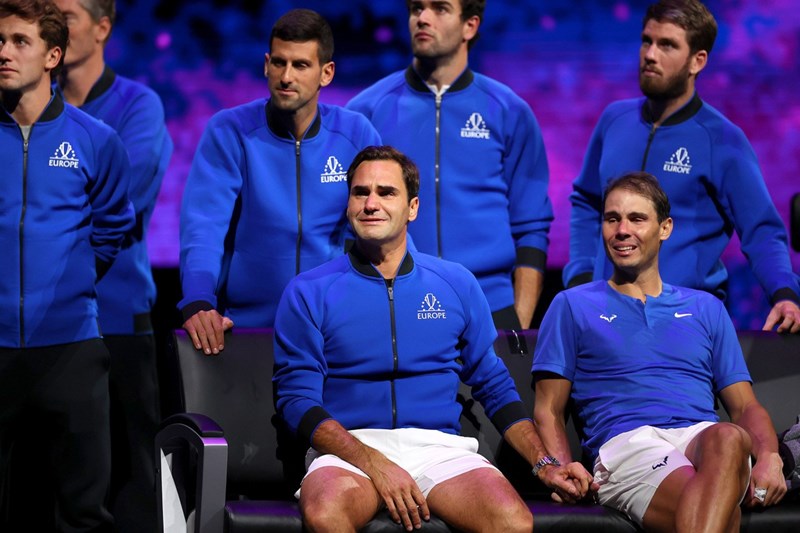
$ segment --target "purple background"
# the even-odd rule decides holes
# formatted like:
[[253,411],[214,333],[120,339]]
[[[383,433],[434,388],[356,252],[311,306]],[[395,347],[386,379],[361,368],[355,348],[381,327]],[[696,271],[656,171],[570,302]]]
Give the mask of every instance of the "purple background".
[[[309,7],[324,14],[333,27],[336,40],[336,76],[332,85],[322,91],[322,101],[343,104],[362,88],[393,71],[406,67],[410,59],[405,1],[227,1],[118,0],[118,20],[107,53],[107,60],[118,72],[149,84],[163,97],[175,149],[150,228],[150,249],[153,266],[169,267],[177,265],[180,198],[197,142],[209,117],[217,111],[266,95],[268,89],[262,75],[269,30],[277,17],[293,7]],[[557,271],[566,263],[568,251],[569,197],[572,181],[579,170],[588,138],[602,109],[611,101],[639,95],[636,72],[642,16],[649,2],[589,0],[560,1],[490,0],[481,30],[482,36],[469,58],[472,68],[508,84],[531,105],[543,129],[551,173],[550,194],[557,216],[551,230],[548,266]],[[788,226],[789,199],[800,190],[800,180],[795,175],[800,165],[800,75],[800,11],[795,0],[741,0],[707,2],[721,27],[709,64],[698,80],[698,94],[742,127],[756,150],[770,193]],[[763,293],[754,281],[735,240],[724,256],[732,276],[730,310],[738,328],[759,328],[768,308]],[[800,271],[800,253],[792,252],[794,271]]]

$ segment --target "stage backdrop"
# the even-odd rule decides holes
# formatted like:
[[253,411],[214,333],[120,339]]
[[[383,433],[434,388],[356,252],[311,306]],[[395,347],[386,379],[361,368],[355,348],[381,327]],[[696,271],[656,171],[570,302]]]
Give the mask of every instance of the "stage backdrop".
[[[151,85],[164,101],[175,150],[151,225],[150,250],[154,266],[167,267],[177,265],[180,198],[196,145],[209,117],[218,110],[262,97],[268,92],[262,69],[270,30],[275,20],[289,9],[306,6],[323,14],[333,26],[336,42],[336,78],[322,93],[322,101],[343,105],[362,88],[393,71],[407,67],[410,60],[406,9],[404,0],[294,1],[196,0],[118,0],[118,20],[107,51],[108,62],[120,73]],[[593,126],[604,107],[613,100],[638,96],[637,63],[642,16],[649,2],[616,0],[535,1],[531,0],[490,0],[481,30],[482,37],[471,54],[471,67],[511,86],[531,105],[543,129],[551,174],[550,191],[556,218],[550,234],[549,267],[558,271],[568,259],[569,194]],[[720,32],[708,66],[698,80],[699,95],[742,127],[756,150],[771,194],[787,225],[790,197],[800,191],[800,97],[796,88],[800,85],[800,15],[795,0],[739,0],[707,2],[719,22]],[[724,256],[732,276],[730,311],[738,328],[759,328],[768,307],[735,242]],[[800,270],[800,253],[791,254],[795,271]]]

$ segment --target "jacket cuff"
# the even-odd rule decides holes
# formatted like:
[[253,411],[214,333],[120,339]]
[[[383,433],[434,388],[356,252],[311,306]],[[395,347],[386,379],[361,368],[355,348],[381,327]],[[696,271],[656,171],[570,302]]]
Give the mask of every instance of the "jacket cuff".
[[569,280],[567,284],[567,288],[571,288],[580,285],[591,282],[594,275],[590,272],[579,274],[573,277]]
[[314,433],[320,424],[326,420],[333,418],[322,406],[314,406],[307,411],[302,417],[297,430],[298,436],[306,441],[309,445],[313,445],[312,440]]
[[773,306],[780,301],[785,300],[789,300],[799,305],[800,305],[800,298],[791,288],[785,287],[778,290],[772,295],[771,299],[771,303]]
[[522,401],[512,401],[499,409],[491,418],[492,423],[502,435],[510,426],[519,421],[526,419],[530,420],[530,415],[527,411]]
[[546,270],[546,252],[536,248],[530,247],[520,247],[516,249],[516,261],[515,266],[521,266],[530,267],[543,272]]
[[186,305],[180,309],[181,314],[184,322],[186,321],[197,313],[201,311],[209,311],[215,309],[211,303],[204,301],[195,301]]

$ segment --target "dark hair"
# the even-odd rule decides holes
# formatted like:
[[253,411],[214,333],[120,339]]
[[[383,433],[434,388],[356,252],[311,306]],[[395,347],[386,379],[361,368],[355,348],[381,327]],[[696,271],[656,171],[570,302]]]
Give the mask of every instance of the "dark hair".
[[52,0],[0,0],[0,18],[6,18],[12,16],[16,16],[28,22],[37,24],[39,28],[39,34],[49,49],[56,47],[61,49],[61,58],[58,65],[50,71],[51,79],[55,79],[62,67],[67,46],[69,33],[65,17]]
[[325,64],[331,61],[334,53],[334,42],[332,30],[326,20],[317,12],[307,9],[294,9],[281,16],[273,27],[270,36],[270,48],[275,37],[283,41],[296,42],[316,41],[318,45],[318,57],[321,64]]
[[79,4],[87,11],[92,19],[95,23],[99,22],[103,17],[107,17],[109,19],[112,29],[115,22],[116,14],[115,0],[79,0]]
[[349,167],[347,173],[348,190],[350,189],[355,172],[359,165],[368,161],[393,161],[399,164],[401,168],[403,177],[407,191],[409,201],[418,196],[419,190],[419,172],[417,167],[413,161],[407,156],[398,150],[391,146],[368,146],[360,151],[355,157]]
[[605,206],[606,200],[611,192],[617,189],[621,189],[629,191],[639,195],[651,201],[656,211],[658,223],[660,223],[669,218],[671,207],[667,196],[657,179],[652,175],[646,172],[640,171],[628,173],[612,180],[607,184],[603,196],[603,205]]
[[[476,15],[482,23],[486,4],[486,0],[460,0],[461,14],[461,20],[463,22]],[[479,30],[472,39],[468,43],[468,49],[471,49],[478,40],[480,36]],[[413,0],[406,0],[407,6],[410,12],[412,2]]]
[[643,20],[643,28],[650,19],[662,22],[669,22],[685,30],[691,54],[703,50],[710,54],[716,38],[718,29],[716,21],[713,16],[703,4],[696,0],[661,0],[655,4],[650,5]]

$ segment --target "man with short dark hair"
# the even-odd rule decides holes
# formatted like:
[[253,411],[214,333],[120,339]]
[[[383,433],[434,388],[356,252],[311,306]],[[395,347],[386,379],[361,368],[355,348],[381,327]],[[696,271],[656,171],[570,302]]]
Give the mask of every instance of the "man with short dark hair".
[[739,234],[742,251],[773,306],[762,328],[768,331],[776,326],[779,332],[800,332],[800,285],[790,263],[786,230],[769,195],[753,150],[742,131],[698,96],[695,87],[697,78],[706,65],[717,33],[716,21],[706,7],[696,0],[664,0],[650,6],[644,18],[639,57],[639,81],[644,98],[614,102],[603,112],[592,136],[581,172],[573,184],[570,236],[570,260],[564,270],[564,285],[571,286],[587,281],[609,278],[614,267],[604,258],[600,238],[602,190],[609,180],[631,170],[645,170],[657,177],[668,194],[679,229],[665,245],[660,273],[668,283],[705,290],[725,299],[728,274],[720,258],[734,230]]
[[[130,168],[123,144],[112,129],[66,103],[50,86],[61,65],[68,40],[67,20],[51,0],[0,0],[0,158],[2,162],[0,206],[0,245],[5,255],[0,272],[0,477],[3,508],[9,501],[8,469],[15,444],[27,438],[40,438],[47,452],[40,459],[53,472],[57,501],[56,527],[60,531],[111,531],[112,519],[105,506],[110,475],[108,352],[100,337],[94,283],[107,272],[135,218],[127,195]],[[19,523],[8,524],[11,510],[4,509],[0,518],[3,530],[18,530]],[[37,431],[34,437],[26,434],[31,428]],[[45,506],[41,513],[54,512]]]
[[58,87],[65,100],[114,128],[122,140],[131,161],[129,195],[136,213],[136,225],[117,257],[114,266],[97,286],[100,327],[111,356],[110,371],[112,434],[112,484],[110,508],[115,517],[115,526],[119,532],[155,531],[156,523],[153,440],[160,421],[155,339],[150,314],[156,298],[156,291],[147,251],[147,230],[173,146],[166,128],[163,105],[158,95],[143,84],[118,75],[105,62],[104,51],[115,22],[115,0],[55,0],[67,19],[70,38]]
[[220,112],[212,117],[199,144],[186,185],[181,212],[181,270],[183,298],[178,304],[185,318],[184,326],[198,349],[214,355],[224,348],[223,331],[236,324],[242,327],[272,327],[282,289],[293,276],[343,253],[346,221],[342,210],[347,194],[343,164],[351,160],[361,148],[379,142],[379,135],[362,115],[318,102],[320,89],[328,85],[334,78],[333,39],[330,27],[320,15],[307,9],[291,10],[277,21],[270,36],[270,52],[265,55],[265,70],[271,97]]
[[456,398],[459,381],[467,383],[500,433],[534,468],[534,475],[576,498],[587,494],[590,477],[578,463],[562,466],[549,457],[523,407],[508,371],[492,347],[497,335],[485,297],[473,275],[461,265],[407,250],[407,225],[418,217],[420,174],[412,161],[393,147],[368,147],[356,156],[347,173],[349,190],[347,215],[357,240],[348,254],[302,274],[289,283],[279,305],[275,328],[275,380],[278,410],[291,429],[309,442],[308,469],[299,497],[305,527],[311,531],[358,531],[383,507],[410,532],[433,513],[457,530],[530,532],[534,523],[530,511],[504,476],[479,453],[476,439],[459,436],[461,407]]
[[[706,292],[675,286],[662,281],[659,271],[661,245],[674,234],[669,201],[655,176],[635,171],[610,182],[604,193],[602,230],[604,249],[614,268],[611,279],[584,284],[557,294],[540,327],[532,368],[536,381],[534,417],[545,447],[562,462],[572,459],[564,428],[567,403],[571,399],[585,455],[593,462],[598,501],[623,512],[647,531],[740,531],[740,500],[751,506],[772,506],[781,500],[787,491],[776,435],[770,417],[754,396],[749,375],[733,325],[721,301]],[[717,394],[733,422],[720,422],[714,408]],[[572,499],[556,490],[556,499]],[[751,471],[751,454],[755,461]]]
[[381,134],[383,141],[402,150],[417,163],[423,176],[420,198],[427,209],[409,230],[416,247],[423,252],[463,264],[476,276],[489,302],[496,327],[506,329],[529,328],[542,289],[552,208],[547,194],[549,175],[541,130],[528,104],[504,85],[468,68],[468,51],[478,37],[486,0],[407,0],[413,62],[406,70],[390,74],[352,99],[347,106],[366,115]]

